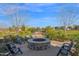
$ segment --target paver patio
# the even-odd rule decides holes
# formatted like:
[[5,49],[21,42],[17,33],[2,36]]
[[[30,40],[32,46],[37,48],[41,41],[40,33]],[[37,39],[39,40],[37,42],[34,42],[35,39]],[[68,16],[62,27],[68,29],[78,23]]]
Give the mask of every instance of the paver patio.
[[21,48],[23,52],[23,54],[19,56],[56,56],[60,48],[60,47],[55,46],[55,43],[54,46],[51,42],[51,47],[46,50],[37,51],[29,49],[27,46],[27,43],[21,46],[23,47]]

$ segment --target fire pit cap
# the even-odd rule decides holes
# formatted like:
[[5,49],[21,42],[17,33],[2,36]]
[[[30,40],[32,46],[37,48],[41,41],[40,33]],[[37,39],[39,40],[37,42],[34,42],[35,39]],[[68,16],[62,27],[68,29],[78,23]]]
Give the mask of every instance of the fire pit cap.
[[28,42],[31,43],[45,43],[50,42],[50,40],[46,38],[32,38],[34,39],[29,39]]

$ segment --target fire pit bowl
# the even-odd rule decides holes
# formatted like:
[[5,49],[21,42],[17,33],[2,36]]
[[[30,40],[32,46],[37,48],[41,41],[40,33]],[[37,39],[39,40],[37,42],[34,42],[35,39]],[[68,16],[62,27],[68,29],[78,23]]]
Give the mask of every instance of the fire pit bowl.
[[28,42],[28,47],[33,50],[44,50],[50,47],[50,41],[46,38],[35,38],[33,39],[29,39]]

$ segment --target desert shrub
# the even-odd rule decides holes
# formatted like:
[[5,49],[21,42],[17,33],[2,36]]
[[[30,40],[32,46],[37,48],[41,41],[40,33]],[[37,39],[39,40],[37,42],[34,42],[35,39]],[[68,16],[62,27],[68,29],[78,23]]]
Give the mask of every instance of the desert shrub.
[[56,39],[60,41],[62,41],[66,40],[66,36],[63,30],[59,30],[58,32],[57,30],[57,35]]
[[79,31],[68,31],[67,34],[68,39],[70,40],[71,39],[75,41],[79,40]]
[[0,53],[4,53],[8,52],[8,50],[6,46],[2,46],[1,48],[0,46]]
[[73,41],[79,40],[79,31],[75,30],[71,30],[64,32],[64,30],[57,30],[51,29],[47,29],[45,32],[45,36],[50,39],[52,40],[53,39],[54,40],[63,41],[70,40],[68,41],[73,40],[75,40]]
[[56,31],[52,29],[47,29],[45,32],[45,37],[50,39],[51,40],[55,38],[56,38]]
[[12,35],[7,35],[5,36],[4,37],[4,42],[7,43],[12,41],[12,37],[11,39]]
[[32,34],[32,32],[27,30],[25,31],[21,31],[17,34],[20,36],[24,38],[24,37],[28,35],[31,36]]
[[0,43],[4,42],[3,41],[3,39],[0,39]]
[[74,47],[75,49],[74,53],[71,55],[75,56],[79,56],[79,39],[76,39],[75,41],[76,43]]
[[76,51],[75,51],[74,55],[79,56],[79,42],[77,42],[77,44],[75,46]]

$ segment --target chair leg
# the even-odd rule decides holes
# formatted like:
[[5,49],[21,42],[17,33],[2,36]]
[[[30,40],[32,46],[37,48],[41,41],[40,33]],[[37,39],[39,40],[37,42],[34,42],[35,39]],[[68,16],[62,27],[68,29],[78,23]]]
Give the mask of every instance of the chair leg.
[[23,53],[19,47],[18,50],[22,55]]
[[58,57],[61,52],[61,48],[57,54]]

